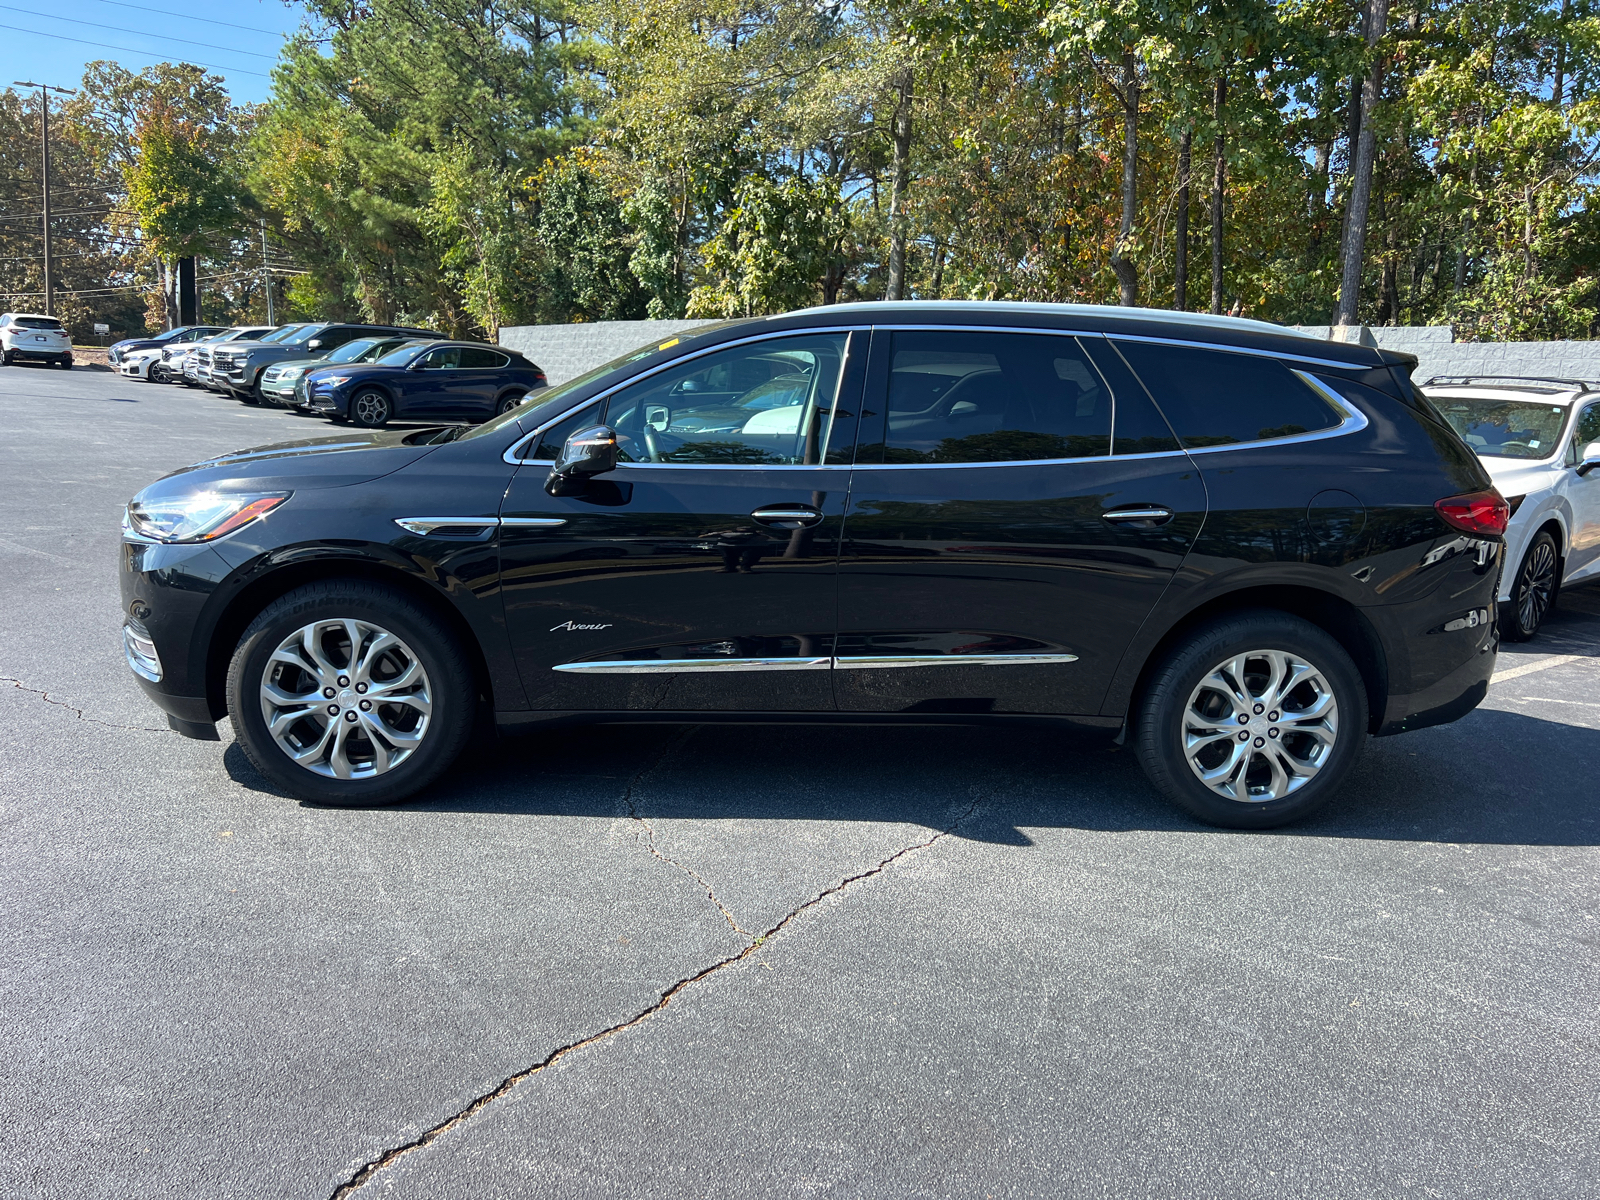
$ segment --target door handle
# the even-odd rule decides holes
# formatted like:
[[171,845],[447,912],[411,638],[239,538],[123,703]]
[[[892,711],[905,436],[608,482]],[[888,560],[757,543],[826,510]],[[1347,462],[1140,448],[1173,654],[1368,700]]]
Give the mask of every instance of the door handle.
[[1102,514],[1103,519],[1112,523],[1133,525],[1144,528],[1153,528],[1169,522],[1173,517],[1172,511],[1164,507],[1152,505],[1142,505],[1109,510]]
[[762,524],[781,528],[796,529],[815,525],[823,521],[823,514],[813,506],[797,505],[772,505],[758,508],[751,513],[752,520]]

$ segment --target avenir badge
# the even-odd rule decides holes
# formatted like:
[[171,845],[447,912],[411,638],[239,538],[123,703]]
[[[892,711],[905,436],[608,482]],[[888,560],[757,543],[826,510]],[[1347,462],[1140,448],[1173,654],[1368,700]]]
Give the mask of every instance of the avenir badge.
[[570,620],[551,628],[551,632],[562,630],[573,631],[594,631],[612,627],[612,624],[588,624],[576,623]]

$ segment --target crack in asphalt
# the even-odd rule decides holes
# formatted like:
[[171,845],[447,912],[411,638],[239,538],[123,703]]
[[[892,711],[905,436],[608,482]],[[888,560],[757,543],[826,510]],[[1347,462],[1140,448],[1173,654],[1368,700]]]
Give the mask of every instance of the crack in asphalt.
[[173,732],[166,728],[131,725],[110,722],[87,716],[83,710],[61,700],[55,699],[45,690],[30,687],[15,677],[0,676],[0,683],[8,683],[18,690],[39,696],[44,702],[63,708],[72,713],[80,720],[110,728],[137,731],[164,733]]
[[[976,795],[965,811],[950,824],[924,840],[905,846],[868,868],[844,878],[789,911],[763,933],[752,938],[744,948],[672,983],[651,1005],[628,1019],[556,1049],[543,1059],[503,1079],[500,1084],[412,1140],[388,1150],[361,1167],[332,1193],[329,1200],[346,1200],[381,1172],[411,1153],[425,1147],[509,1094],[515,1087],[573,1053],[609,1039],[644,1022],[663,1010],[682,992],[747,959],[808,911],[857,883],[878,876],[901,859],[929,848],[952,834],[975,813],[980,801]],[[673,742],[636,779],[660,763],[675,746]]]
[[716,894],[711,885],[694,869],[664,854],[657,846],[655,832],[649,821],[639,813],[634,797],[635,791],[643,779],[661,766],[686,743],[700,726],[690,726],[669,740],[655,759],[637,772],[629,781],[622,798],[628,817],[644,829],[646,850],[655,858],[689,876],[703,889],[707,897],[734,931],[747,937],[752,936],[750,931],[742,927]]

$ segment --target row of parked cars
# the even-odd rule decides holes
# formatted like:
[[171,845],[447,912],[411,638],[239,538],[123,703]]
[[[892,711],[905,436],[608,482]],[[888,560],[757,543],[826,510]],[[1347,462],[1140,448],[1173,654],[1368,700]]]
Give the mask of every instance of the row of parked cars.
[[247,404],[278,406],[375,429],[407,419],[477,422],[508,411],[548,384],[544,371],[514,350],[479,342],[450,339],[435,331],[404,326],[310,321],[279,326],[183,326],[146,339],[130,339],[114,344],[108,351],[110,366],[121,375],[160,384],[182,384],[230,395]]

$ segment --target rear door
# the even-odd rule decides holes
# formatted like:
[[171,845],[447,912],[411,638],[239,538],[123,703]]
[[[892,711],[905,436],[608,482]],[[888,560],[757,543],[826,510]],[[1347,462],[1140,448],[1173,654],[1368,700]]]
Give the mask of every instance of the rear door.
[[1096,714],[1121,655],[1183,560],[1205,519],[1205,491],[1197,472],[1146,394],[1119,369],[1101,339],[1060,334],[944,329],[877,329],[864,409],[875,414],[856,461],[844,531],[835,685],[840,709],[857,711]]

